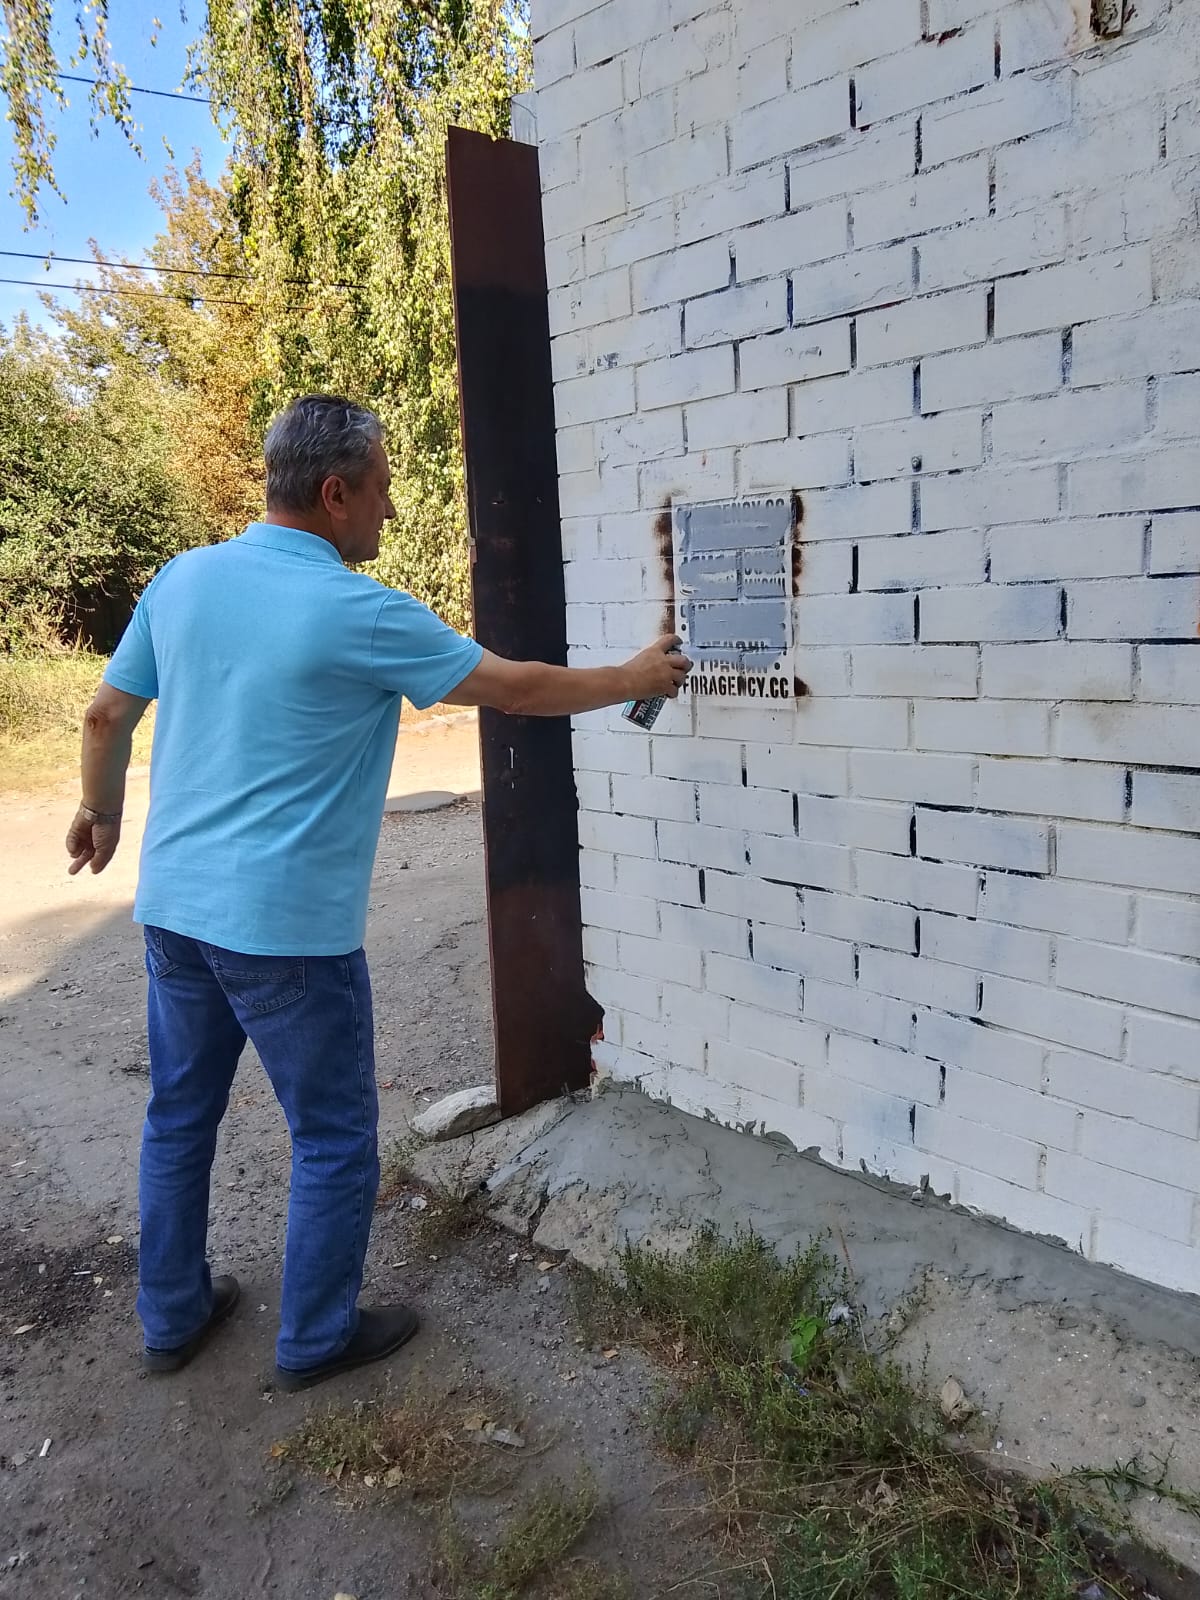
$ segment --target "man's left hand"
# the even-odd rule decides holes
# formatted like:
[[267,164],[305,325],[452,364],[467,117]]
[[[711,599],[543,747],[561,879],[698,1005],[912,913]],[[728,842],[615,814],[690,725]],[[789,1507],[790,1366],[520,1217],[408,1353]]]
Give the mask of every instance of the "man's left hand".
[[72,860],[68,870],[70,875],[76,875],[89,863],[93,875],[102,872],[112,860],[120,839],[121,821],[100,823],[90,821],[81,806],[69,828],[66,839],[66,849]]

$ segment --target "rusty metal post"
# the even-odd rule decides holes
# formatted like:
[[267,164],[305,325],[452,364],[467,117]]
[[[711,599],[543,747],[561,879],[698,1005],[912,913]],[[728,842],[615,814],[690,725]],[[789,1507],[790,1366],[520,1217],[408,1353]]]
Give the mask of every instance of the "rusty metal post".
[[[506,657],[566,664],[567,646],[548,312],[537,149],[451,128],[447,158],[460,400],[472,546],[472,582],[475,635],[485,647]],[[577,808],[569,720],[510,717],[486,709],[480,715],[486,872],[498,1094],[502,1113],[513,1115],[564,1090],[585,1087],[590,1077],[591,1043],[603,1015],[584,985],[579,885]]]

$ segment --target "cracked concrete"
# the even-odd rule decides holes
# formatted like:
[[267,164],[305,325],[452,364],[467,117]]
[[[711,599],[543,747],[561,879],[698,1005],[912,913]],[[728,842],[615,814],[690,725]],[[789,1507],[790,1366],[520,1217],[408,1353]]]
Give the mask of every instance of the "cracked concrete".
[[[969,1441],[1006,1469],[1039,1474],[1139,1460],[1151,1478],[1167,1460],[1173,1486],[1200,1494],[1200,1299],[1155,1288],[1043,1242],[879,1181],[840,1172],[782,1146],[696,1119],[631,1091],[611,1087],[591,1098],[561,1100],[466,1139],[419,1150],[412,1163],[419,1177],[456,1188],[484,1188],[490,1214],[546,1251],[567,1253],[593,1270],[609,1270],[626,1240],[679,1250],[707,1223],[726,1233],[750,1227],[787,1255],[821,1235],[850,1271],[859,1304],[877,1334],[934,1387],[957,1376],[979,1414]],[[1157,1496],[1142,1496],[1130,1509],[1138,1536],[1194,1569],[1200,1567],[1200,1521]]]

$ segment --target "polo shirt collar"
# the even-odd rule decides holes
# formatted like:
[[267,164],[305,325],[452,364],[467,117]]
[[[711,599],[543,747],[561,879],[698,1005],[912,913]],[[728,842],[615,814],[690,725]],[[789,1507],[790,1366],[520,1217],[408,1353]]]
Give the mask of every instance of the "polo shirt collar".
[[333,544],[320,536],[303,530],[258,522],[251,522],[241,536],[241,540],[249,544],[289,553],[311,560],[327,560],[342,565],[342,557]]

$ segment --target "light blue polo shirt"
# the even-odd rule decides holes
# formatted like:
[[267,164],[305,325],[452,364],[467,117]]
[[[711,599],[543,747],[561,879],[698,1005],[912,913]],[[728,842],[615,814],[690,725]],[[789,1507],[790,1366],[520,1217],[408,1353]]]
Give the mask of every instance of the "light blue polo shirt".
[[153,743],[150,804],[133,919],[228,949],[254,954],[340,955],[363,944],[370,880],[404,696],[422,710],[448,695],[480,663],[482,647],[452,630],[416,600],[346,568],[333,545],[311,533],[254,522],[235,540],[183,553],[165,566],[145,591],[104,676],[117,689],[159,702]]

